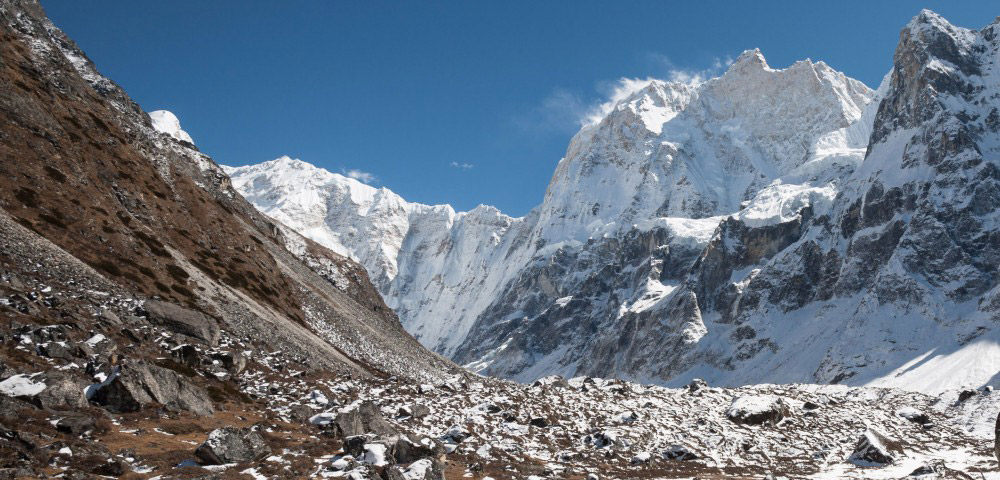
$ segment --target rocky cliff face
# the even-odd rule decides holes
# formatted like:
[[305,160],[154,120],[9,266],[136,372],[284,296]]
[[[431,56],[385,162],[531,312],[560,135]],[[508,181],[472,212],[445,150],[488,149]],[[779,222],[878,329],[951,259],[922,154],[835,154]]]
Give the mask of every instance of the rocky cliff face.
[[[602,120],[582,128],[559,163],[542,204],[524,218],[498,220],[482,230],[462,228],[462,214],[427,229],[410,213],[405,228],[379,226],[364,212],[344,223],[296,213],[278,204],[255,201],[253,196],[282,191],[282,182],[264,176],[275,167],[244,167],[230,171],[238,188],[267,213],[293,225],[305,218],[333,232],[363,227],[398,246],[385,263],[411,271],[378,286],[422,342],[479,371],[526,381],[550,373],[612,376],[678,384],[697,376],[728,384],[765,382],[885,383],[926,390],[986,383],[1000,367],[990,359],[995,308],[995,170],[997,114],[992,59],[997,53],[992,25],[978,32],[955,27],[931,12],[922,12],[902,31],[893,69],[876,92],[819,62],[801,61],[786,69],[771,69],[759,51],[747,51],[720,77],[695,86],[652,81],[612,107]],[[394,270],[367,258],[354,241],[340,237],[340,246],[375,273]],[[967,375],[933,375],[974,357],[979,359]],[[428,305],[437,306],[433,318],[415,312]],[[325,207],[332,212],[343,204],[332,197]]]
[[[847,181],[828,214],[803,218],[804,226],[790,244],[754,271],[733,277],[733,282],[691,282],[702,306],[718,312],[720,324],[754,333],[753,338],[725,347],[736,352],[764,339],[776,346],[774,355],[754,355],[744,360],[727,352],[718,366],[721,378],[745,377],[739,370],[773,371],[807,357],[801,372],[787,379],[887,384],[932,390],[963,383],[978,385],[988,382],[1000,366],[992,360],[996,320],[997,162],[997,81],[992,63],[997,54],[996,23],[978,31],[956,28],[934,13],[923,11],[902,31],[884,100],[880,103],[865,160]],[[709,261],[709,250],[696,273],[702,277],[725,265]],[[704,352],[718,357],[725,349]]]

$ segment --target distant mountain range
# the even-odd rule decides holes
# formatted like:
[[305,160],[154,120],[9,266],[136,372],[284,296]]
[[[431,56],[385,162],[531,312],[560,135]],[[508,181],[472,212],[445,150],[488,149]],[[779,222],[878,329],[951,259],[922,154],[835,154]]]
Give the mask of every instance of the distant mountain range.
[[554,174],[541,204],[524,217],[512,218],[484,205],[468,212],[407,202],[387,189],[378,189],[287,157],[251,166],[225,169],[236,189],[262,212],[315,241],[360,262],[409,332],[425,345],[478,372],[526,381],[550,374],[607,376],[679,386],[698,376],[723,385],[788,382],[890,385],[930,392],[989,383],[1000,368],[1000,296],[997,276],[1000,266],[998,114],[997,23],[978,31],[955,27],[933,12],[923,11],[901,33],[892,68],[876,91],[820,62],[804,60],[784,69],[771,68],[757,49],[744,52],[722,76],[694,85],[651,80],[575,135]]

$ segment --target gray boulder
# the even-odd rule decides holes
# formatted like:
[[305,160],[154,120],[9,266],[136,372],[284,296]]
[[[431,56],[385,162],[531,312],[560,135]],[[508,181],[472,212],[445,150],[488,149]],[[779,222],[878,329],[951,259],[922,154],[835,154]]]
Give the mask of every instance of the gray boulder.
[[225,427],[211,432],[207,440],[195,450],[195,454],[203,463],[219,465],[224,464],[250,462],[264,458],[270,454],[271,450],[260,434],[252,429],[245,428]]
[[735,423],[745,425],[768,425],[773,426],[791,414],[788,404],[779,397],[771,395],[745,395],[734,399],[726,413],[727,418]]
[[136,411],[152,403],[158,403],[173,411],[188,411],[201,416],[214,414],[214,409],[207,393],[187,379],[172,370],[144,363],[137,363],[123,366],[111,381],[105,383],[94,395],[94,400],[110,410],[118,412],[127,412]]
[[38,352],[43,356],[50,358],[71,361],[78,356],[73,352],[76,348],[71,342],[49,342],[38,345]]
[[55,421],[55,426],[58,431],[70,434],[76,436],[82,435],[86,432],[94,429],[96,425],[95,418],[87,414],[72,412],[67,412]]
[[246,359],[239,353],[231,351],[210,352],[209,357],[213,360],[218,360],[225,369],[231,374],[236,375],[242,373],[246,366]]
[[418,460],[405,467],[393,467],[387,470],[387,476],[390,480],[401,479],[426,480],[445,480],[445,471],[444,464],[439,460],[435,458],[426,458]]
[[384,419],[378,407],[373,402],[364,402],[358,408],[348,412],[338,414],[334,420],[333,424],[339,435],[343,438],[371,433],[385,437],[397,435],[398,433],[394,426]]
[[202,313],[173,304],[155,300],[147,300],[144,305],[149,321],[176,333],[202,340],[213,346],[217,344],[220,336],[220,329],[216,320]]
[[416,419],[423,418],[430,414],[430,410],[427,406],[420,404],[415,404],[408,406],[404,406],[399,409],[399,415],[402,416],[411,417]]
[[407,464],[421,459],[428,458],[436,459],[445,454],[445,447],[439,442],[430,438],[420,438],[416,437],[400,436],[393,446],[392,452],[396,462],[400,464]]
[[0,419],[7,420],[14,420],[22,417],[22,410],[32,410],[38,407],[26,401],[1,393],[0,394]]
[[848,461],[863,466],[881,466],[893,464],[897,458],[904,453],[900,443],[874,430],[869,429],[860,436],[852,453],[848,458]]
[[30,399],[33,403],[42,408],[50,409],[67,406],[77,408],[87,407],[88,402],[84,394],[87,382],[68,373],[56,371],[51,371],[44,374],[45,389]]

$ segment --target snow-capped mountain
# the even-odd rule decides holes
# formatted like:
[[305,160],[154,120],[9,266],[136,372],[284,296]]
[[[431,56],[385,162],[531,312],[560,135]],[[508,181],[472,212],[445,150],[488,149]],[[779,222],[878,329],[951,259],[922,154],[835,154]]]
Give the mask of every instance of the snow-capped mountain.
[[[955,27],[925,10],[903,30],[893,69],[876,92],[819,62],[803,61],[784,69],[772,69],[758,50],[746,51],[722,76],[697,85],[649,81],[574,136],[539,206],[523,218],[508,218],[489,206],[458,214],[449,207],[409,204],[395,195],[287,158],[228,170],[237,189],[262,211],[321,243],[360,260],[409,330],[426,345],[480,372],[527,381],[548,374],[611,376],[676,385],[700,376],[719,383],[798,382],[889,384],[929,391],[988,382],[998,370],[992,322],[997,318],[997,203],[995,83],[992,60],[998,55],[993,25],[978,32]],[[970,365],[960,376],[951,372],[959,365]]]

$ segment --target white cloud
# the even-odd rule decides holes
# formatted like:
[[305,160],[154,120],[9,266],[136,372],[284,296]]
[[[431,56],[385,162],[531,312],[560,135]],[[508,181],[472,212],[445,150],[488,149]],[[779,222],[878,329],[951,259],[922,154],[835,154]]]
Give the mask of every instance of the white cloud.
[[450,166],[454,168],[459,168],[465,170],[471,169],[475,166],[474,165],[469,163],[457,163],[459,162],[451,161]]
[[516,125],[526,132],[535,133],[539,132],[548,133],[574,133],[580,126],[580,119],[585,116],[589,108],[588,104],[576,94],[564,89],[556,88],[549,95],[542,99],[541,103],[526,113],[514,119]]
[[591,125],[599,122],[620,102],[632,94],[644,88],[657,79],[649,77],[643,79],[622,77],[616,82],[611,82],[609,87],[604,87],[608,91],[606,95],[607,100],[590,107],[585,115],[580,118],[579,122],[581,126]]
[[363,183],[369,184],[374,182],[378,179],[374,174],[356,169],[350,169],[345,171],[344,169],[343,174],[348,177],[359,181]]
[[[623,77],[618,80],[600,83],[597,89],[602,95],[601,99],[586,101],[579,95],[561,88],[557,88],[542,100],[540,104],[526,114],[515,119],[515,123],[524,130],[530,132],[549,132],[574,133],[582,127],[600,122],[617,104],[658,79],[653,77],[639,78],[629,78]],[[709,67],[704,69],[692,69],[678,68],[664,55],[657,53],[649,53],[646,58],[651,70],[656,72],[669,82],[677,82],[695,86],[722,74],[734,61],[730,56],[723,59],[715,58]]]

